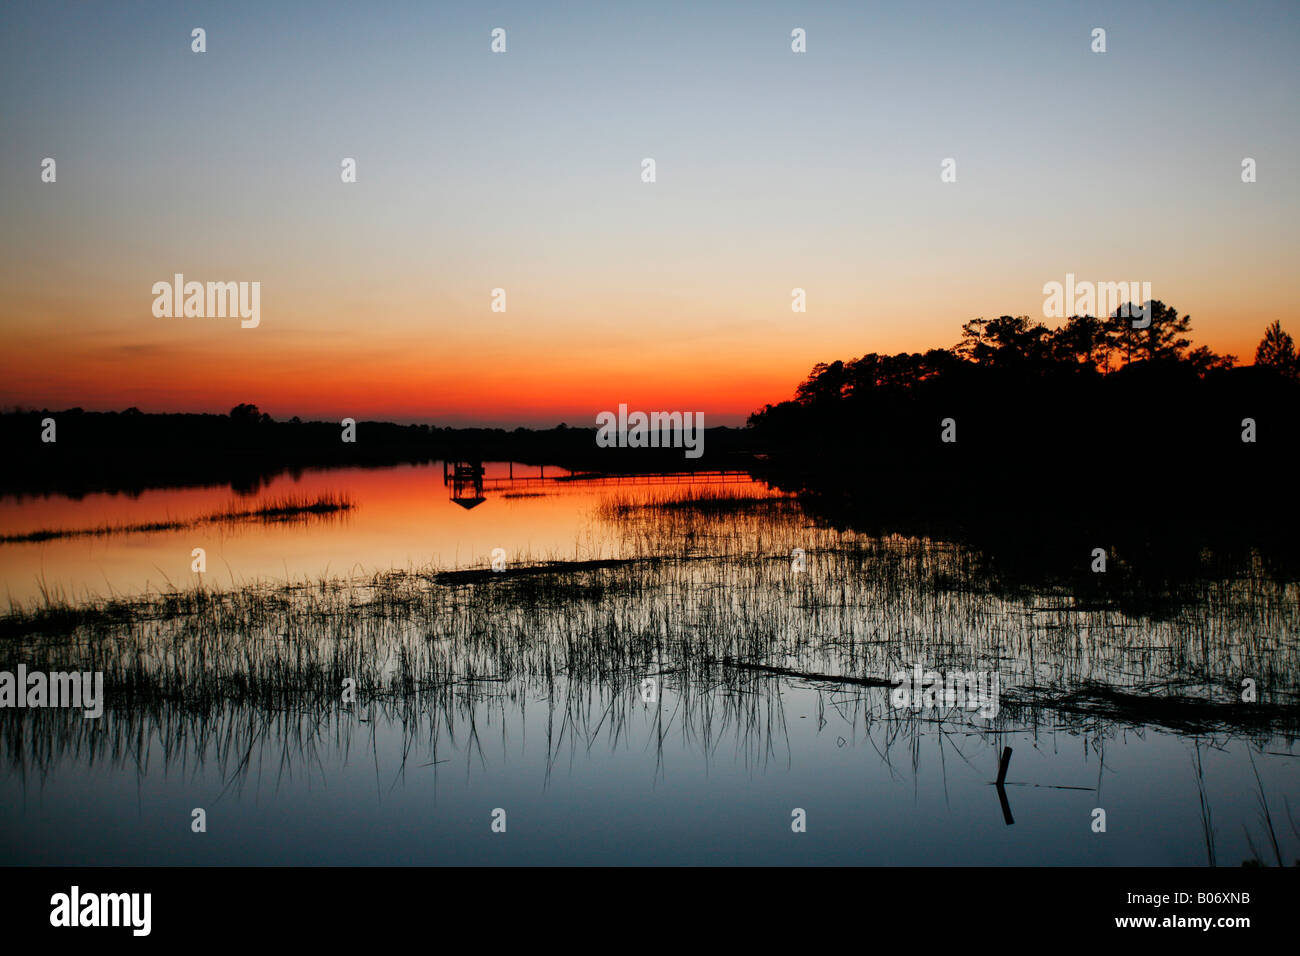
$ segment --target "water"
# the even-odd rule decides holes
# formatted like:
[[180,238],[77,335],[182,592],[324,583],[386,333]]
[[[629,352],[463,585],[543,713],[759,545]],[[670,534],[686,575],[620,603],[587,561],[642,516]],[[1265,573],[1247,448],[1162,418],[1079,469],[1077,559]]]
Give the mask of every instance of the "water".
[[[546,702],[530,702],[533,714],[490,721],[484,708],[478,742],[442,740],[436,757],[419,745],[403,759],[402,733],[391,724],[355,730],[347,745],[330,741],[293,772],[283,769],[275,743],[257,755],[244,781],[231,787],[215,764],[167,768],[155,749],[146,769],[66,762],[43,780],[6,780],[2,853],[6,862],[53,864],[728,864],[958,865],[971,864],[1205,865],[1192,744],[1165,733],[1125,734],[1107,744],[1104,772],[1085,740],[1067,733],[1006,736],[1014,751],[1010,777],[1043,785],[1007,787],[1014,825],[1006,826],[993,785],[996,749],[974,739],[922,740],[915,767],[905,747],[889,768],[869,741],[838,718],[819,728],[815,692],[784,686],[786,726],[775,752],[759,760],[732,736],[693,746],[672,735],[660,760],[652,717],[634,723],[617,744],[604,735],[563,742],[548,758]],[[1268,840],[1255,816],[1252,773],[1242,744],[1225,751],[1203,748],[1221,863],[1234,865],[1253,855],[1241,826],[1250,828],[1260,851]],[[1296,793],[1294,759],[1258,759],[1271,796]],[[1091,832],[1091,810],[1101,804],[1109,814],[1106,834]],[[193,807],[207,808],[208,833],[189,832]],[[793,808],[807,810],[807,833],[790,832]],[[507,832],[491,833],[492,810],[506,809]],[[1048,789],[1047,784],[1094,787],[1102,776],[1101,792]]]
[[[67,594],[136,595],[188,578],[189,548],[209,547],[209,568],[230,566],[223,600],[103,634],[10,639],[0,666],[103,667],[115,687],[99,722],[58,710],[0,712],[0,862],[52,864],[1078,864],[1235,865],[1252,858],[1274,863],[1265,805],[1286,863],[1300,855],[1294,827],[1300,768],[1293,735],[1226,716],[1192,728],[1101,695],[1087,711],[1057,707],[1037,687],[1126,689],[1141,697],[1172,681],[1216,687],[1215,701],[1245,668],[1293,688],[1297,651],[1295,584],[1254,578],[1207,583],[1203,600],[1163,617],[1079,608],[1063,593],[995,594],[966,548],[940,542],[862,538],[818,523],[762,485],[736,476],[492,485],[510,465],[488,467],[482,503],[468,511],[449,499],[441,466],[311,472],[274,481],[257,494],[347,492],[358,506],[337,520],[227,528],[221,536],[196,538],[192,530],[0,546],[9,593],[31,597],[32,555]],[[227,505],[230,491],[182,488],[119,499],[5,501],[2,532],[201,514]],[[886,678],[907,660],[946,670],[997,669],[1007,693],[993,720],[955,707],[915,713],[890,706],[890,688],[826,680],[825,675]],[[568,573],[430,577],[429,570],[486,568],[496,546],[515,564],[541,558],[609,562]],[[695,509],[636,507],[701,493],[729,497]],[[1002,748],[1013,749],[1005,788],[1008,822],[994,782]],[[338,693],[341,674],[357,679],[355,703]],[[806,571],[792,570],[791,546],[807,550]],[[207,833],[191,832],[193,809],[206,810]],[[1106,832],[1094,832],[1095,809],[1106,811]],[[492,830],[496,810],[504,811],[505,833]],[[410,568],[375,582],[374,571]],[[807,832],[791,830],[802,810]],[[347,586],[318,583],[344,574]]]
[[[40,542],[0,544],[0,577],[9,600],[35,601],[46,591],[78,598],[128,595],[193,584],[192,549],[204,547],[209,571],[206,586],[229,587],[252,581],[315,578],[400,567],[465,567],[485,565],[496,547],[515,557],[582,559],[615,556],[609,541],[602,538],[590,512],[603,495],[685,487],[687,480],[648,476],[565,482],[565,469],[506,463],[484,464],[484,503],[469,510],[454,502],[441,463],[375,469],[343,468],[279,475],[254,493],[235,496],[228,487],[147,490],[134,495],[97,493],[80,498],[0,496],[0,536],[24,534],[44,529],[76,529],[198,517],[229,509],[250,510],[286,495],[306,497],[345,491],[357,506],[337,518],[312,522],[215,524],[172,531],[55,539]],[[756,483],[742,477],[710,474],[690,479],[690,487],[723,485],[752,491]]]

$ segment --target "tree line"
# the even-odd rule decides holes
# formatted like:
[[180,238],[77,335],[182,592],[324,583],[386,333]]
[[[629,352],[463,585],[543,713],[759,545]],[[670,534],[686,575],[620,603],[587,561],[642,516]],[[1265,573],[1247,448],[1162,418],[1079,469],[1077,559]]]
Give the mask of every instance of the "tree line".
[[[755,445],[768,451],[767,472],[784,486],[911,513],[924,518],[946,511],[965,521],[975,514],[1044,513],[1148,517],[1159,510],[1177,520],[1215,510],[1230,524],[1264,495],[1290,500],[1291,459],[1300,443],[1300,368],[1295,341],[1275,321],[1265,330],[1251,366],[1192,343],[1191,318],[1158,301],[1149,303],[1150,326],[1136,329],[1122,308],[1108,317],[1074,316],[1055,329],[1021,315],[968,321],[953,347],[817,364],[789,400],[764,406],[748,418]],[[1298,512],[1289,505],[1275,504],[1291,524]]]
[[[796,389],[793,402],[799,405],[856,400],[876,389],[911,388],[938,378],[953,378],[970,369],[1007,373],[1022,378],[1057,376],[1103,377],[1126,368],[1155,365],[1193,373],[1199,378],[1238,367],[1236,355],[1219,355],[1205,345],[1192,347],[1190,317],[1159,301],[1150,302],[1150,324],[1137,329],[1122,307],[1109,317],[1074,316],[1055,330],[1026,316],[1004,315],[995,319],[978,318],[963,324],[960,341],[951,348],[890,355],[871,353],[854,360],[819,363]],[[1266,330],[1255,353],[1254,366],[1291,381],[1300,380],[1300,360],[1294,340],[1275,320]],[[761,429],[780,413],[780,406],[768,405],[750,416],[750,424]]]

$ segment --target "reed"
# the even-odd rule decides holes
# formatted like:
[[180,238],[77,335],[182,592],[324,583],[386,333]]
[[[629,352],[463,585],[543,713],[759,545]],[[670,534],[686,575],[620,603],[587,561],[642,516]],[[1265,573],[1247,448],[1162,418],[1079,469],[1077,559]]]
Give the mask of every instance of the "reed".
[[234,525],[243,522],[260,522],[264,523],[297,522],[334,516],[355,508],[354,502],[344,494],[329,492],[311,497],[287,495],[267,500],[255,508],[246,508],[234,503],[220,511],[185,519],[172,519],[130,524],[102,524],[97,526],[77,528],[43,529],[16,534],[0,535],[0,543],[29,543],[70,538],[173,531],[214,524]]

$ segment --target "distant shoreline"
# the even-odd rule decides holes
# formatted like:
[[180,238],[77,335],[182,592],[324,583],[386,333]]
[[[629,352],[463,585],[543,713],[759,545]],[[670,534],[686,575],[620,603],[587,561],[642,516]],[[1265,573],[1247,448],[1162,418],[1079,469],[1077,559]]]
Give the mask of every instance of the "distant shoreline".
[[[643,473],[741,468],[753,459],[744,449],[746,430],[722,426],[705,429],[704,456],[687,460],[680,449],[598,448],[595,428],[514,429],[460,428],[357,421],[354,442],[343,442],[339,422],[277,421],[256,412],[255,406],[239,406],[253,411],[243,417],[208,414],[154,414],[131,410],[120,412],[30,410],[0,414],[0,440],[12,453],[0,473],[0,493],[20,495],[64,494],[74,496],[100,492],[134,492],[152,488],[230,485],[236,493],[256,490],[278,475],[317,468],[376,467],[444,461],[511,461],[531,465],[552,465],[578,472]],[[42,422],[51,418],[57,423],[57,441],[41,442]]]

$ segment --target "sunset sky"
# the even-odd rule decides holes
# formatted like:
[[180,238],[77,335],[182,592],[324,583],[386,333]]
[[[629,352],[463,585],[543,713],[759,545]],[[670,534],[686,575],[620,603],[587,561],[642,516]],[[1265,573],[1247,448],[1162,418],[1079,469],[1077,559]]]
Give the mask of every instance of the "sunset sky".
[[[1195,341],[1247,360],[1271,320],[1300,335],[1295,299],[1300,200],[1300,4],[1164,3],[586,3],[223,3],[5,4],[0,13],[0,405],[218,412],[249,400],[276,417],[359,417],[457,424],[585,424],[618,405],[704,411],[710,424],[739,423],[758,405],[787,398],[816,361],[953,345],[971,317],[1041,313],[1046,281],[1150,281],[1153,296],[1191,315]],[[238,319],[155,318],[151,287],[179,272],[196,281],[261,281],[261,326],[242,330]],[[488,51],[493,27],[507,30],[508,53]],[[1241,183],[1242,157],[1258,161],[1258,183]],[[342,158],[357,159],[358,183],[340,182]],[[191,53],[191,28],[207,29],[207,53]],[[1090,52],[1092,28],[1106,28],[1108,53]],[[807,289],[808,312],[791,312],[791,288]],[[640,182],[642,157],[657,160],[657,183]],[[806,29],[808,53],[791,53],[790,31]],[[940,162],[956,158],[957,183],[940,183]],[[57,160],[57,183],[41,182],[42,158]],[[489,311],[495,287],[507,290],[508,312]]]

